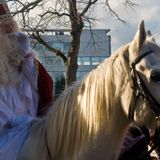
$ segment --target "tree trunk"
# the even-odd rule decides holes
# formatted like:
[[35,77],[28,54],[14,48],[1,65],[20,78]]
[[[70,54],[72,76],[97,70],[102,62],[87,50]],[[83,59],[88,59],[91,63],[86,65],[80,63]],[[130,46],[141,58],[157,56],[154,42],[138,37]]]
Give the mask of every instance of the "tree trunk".
[[69,7],[70,13],[71,29],[71,33],[72,39],[70,47],[68,54],[68,58],[66,66],[66,84],[65,88],[66,88],[71,85],[75,80],[76,82],[76,75],[78,67],[77,62],[78,54],[80,46],[80,39],[83,27],[84,27],[83,22],[81,15],[77,12],[76,4],[76,0],[70,0]]
[[78,55],[80,44],[80,40],[81,32],[83,31],[79,31],[79,32],[70,33],[73,34],[73,39],[71,47],[68,54],[68,59],[66,67],[66,85],[65,89],[66,88],[72,84],[73,82],[77,80],[76,77],[76,75],[78,67],[77,61]]

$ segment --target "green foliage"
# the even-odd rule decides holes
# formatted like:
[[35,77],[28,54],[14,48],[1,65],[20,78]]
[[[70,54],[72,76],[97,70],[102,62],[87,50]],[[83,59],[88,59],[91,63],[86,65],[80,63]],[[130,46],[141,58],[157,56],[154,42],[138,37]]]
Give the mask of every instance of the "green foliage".
[[59,77],[56,77],[55,82],[55,98],[56,100],[63,91],[64,91],[65,87],[65,79],[64,75],[60,75]]

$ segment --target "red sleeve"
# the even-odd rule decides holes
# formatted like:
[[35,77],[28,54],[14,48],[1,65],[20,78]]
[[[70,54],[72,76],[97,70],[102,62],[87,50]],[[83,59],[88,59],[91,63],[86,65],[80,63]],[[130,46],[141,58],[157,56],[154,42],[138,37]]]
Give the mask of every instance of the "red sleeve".
[[51,103],[53,99],[53,81],[52,79],[46,70],[43,66],[39,61],[36,61],[38,65],[38,73],[39,71],[38,78],[38,83],[39,99],[38,112],[38,116],[42,116],[45,115],[48,110]]

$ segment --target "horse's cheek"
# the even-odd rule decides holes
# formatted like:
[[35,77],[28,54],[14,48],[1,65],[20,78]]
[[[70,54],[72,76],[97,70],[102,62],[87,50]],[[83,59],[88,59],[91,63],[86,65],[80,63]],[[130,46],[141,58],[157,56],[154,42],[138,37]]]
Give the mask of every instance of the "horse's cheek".
[[155,128],[156,122],[156,120],[155,115],[147,105],[144,104],[140,106],[137,108],[136,108],[134,116],[134,120],[139,124],[147,126],[147,127],[152,129]]

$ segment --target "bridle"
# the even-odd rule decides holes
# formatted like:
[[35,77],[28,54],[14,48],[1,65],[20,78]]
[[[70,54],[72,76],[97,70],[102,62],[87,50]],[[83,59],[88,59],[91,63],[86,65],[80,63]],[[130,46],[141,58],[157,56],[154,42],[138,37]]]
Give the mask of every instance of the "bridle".
[[[138,57],[131,63],[130,68],[132,79],[133,84],[131,88],[132,88],[133,97],[136,97],[132,100],[136,101],[133,103],[137,104],[135,102],[140,98],[146,100],[151,107],[149,108],[155,113],[156,119],[160,119],[160,103],[156,100],[152,94],[146,86],[144,82],[140,76],[139,72],[136,70],[135,66],[145,57],[153,53],[153,51],[149,51],[143,54]],[[129,118],[130,120],[134,120],[134,113],[136,105],[131,105],[129,109]]]
[[[134,101],[132,105],[130,106],[129,111],[129,116],[128,114],[129,120],[134,120],[134,113],[136,106],[136,100],[140,98],[145,100],[149,104],[150,108],[154,113],[156,117],[156,126],[154,138],[159,137],[160,131],[160,103],[156,100],[152,94],[146,86],[144,82],[140,76],[140,75],[136,69],[135,67],[144,57],[149,55],[153,53],[153,51],[149,51],[145,53],[138,57],[131,63],[130,68],[132,78],[132,82],[133,84],[131,88],[132,88],[133,96],[132,101]],[[159,145],[158,141],[157,143],[156,143],[152,145],[150,150],[148,151],[147,151],[146,155],[150,155],[151,152],[156,149]]]

